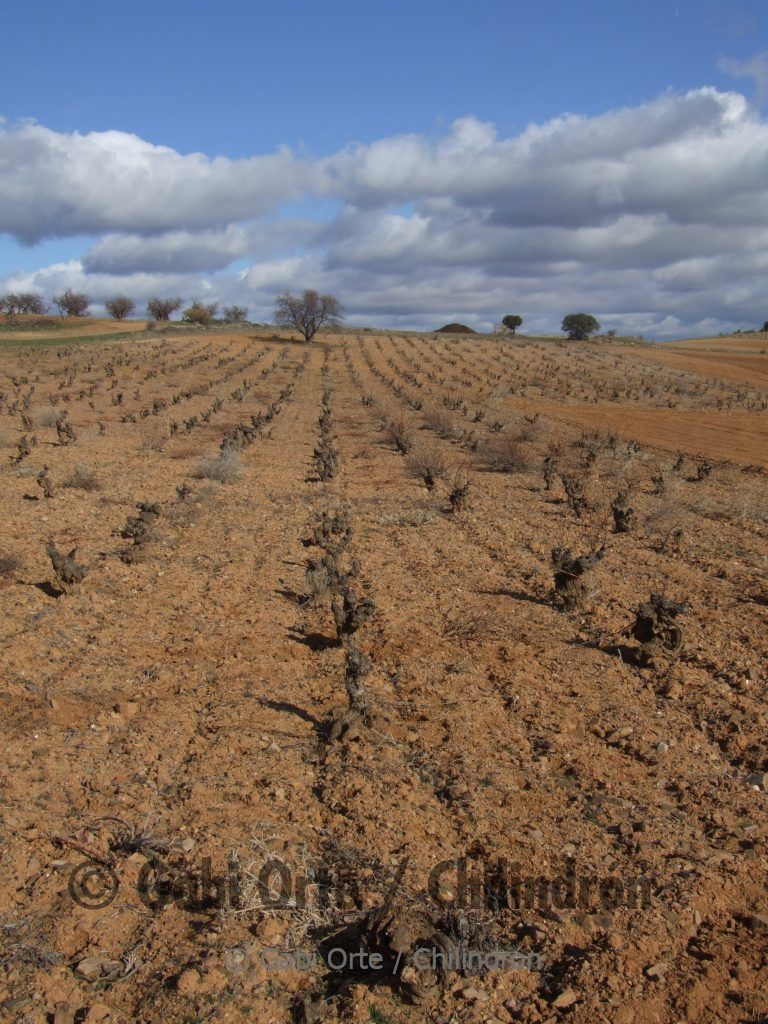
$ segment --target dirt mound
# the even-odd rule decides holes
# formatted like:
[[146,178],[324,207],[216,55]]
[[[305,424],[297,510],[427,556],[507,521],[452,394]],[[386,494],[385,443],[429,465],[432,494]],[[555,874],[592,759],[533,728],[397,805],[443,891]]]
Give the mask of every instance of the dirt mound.
[[476,334],[477,332],[465,325],[458,323],[450,323],[438,329],[435,333],[466,334]]

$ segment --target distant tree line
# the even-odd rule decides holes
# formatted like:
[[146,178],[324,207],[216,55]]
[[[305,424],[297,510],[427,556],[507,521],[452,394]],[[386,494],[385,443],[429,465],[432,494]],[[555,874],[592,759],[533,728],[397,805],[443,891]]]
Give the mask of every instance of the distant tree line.
[[[334,296],[307,289],[298,295],[284,293],[276,299],[274,321],[279,326],[296,330],[310,342],[319,328],[339,326],[344,320],[344,308]],[[9,316],[28,314],[42,315],[48,312],[48,305],[40,294],[32,292],[13,292],[0,297],[0,312]],[[590,314],[580,312],[565,315],[560,328],[572,340],[585,340],[600,330],[600,323]],[[69,289],[52,297],[52,302],[62,317],[82,317],[88,314],[91,301],[86,294]],[[216,321],[219,303],[206,303],[194,297],[182,313],[182,321],[206,327]],[[146,303],[147,317],[155,321],[167,321],[185,304],[180,297],[165,297],[153,296]],[[109,316],[119,321],[129,318],[136,310],[136,302],[126,295],[117,295],[105,300],[104,307]],[[248,310],[246,306],[232,305],[222,308],[220,319],[229,324],[244,323],[247,319]],[[505,314],[495,330],[504,330],[514,335],[524,320],[519,314]],[[768,319],[758,329],[768,333]],[[609,337],[615,336],[616,331],[607,331]]]
[[[0,296],[0,312],[10,316],[21,314],[44,315],[50,310],[42,295],[30,292],[18,292]],[[69,289],[52,297],[52,302],[62,317],[82,317],[88,315],[91,300],[86,294]],[[184,305],[183,300],[178,297],[169,298],[153,297],[147,301],[146,311],[149,318],[158,321],[169,321],[172,315]],[[197,299],[192,299],[191,303],[181,314],[185,321],[206,326],[215,320],[218,309],[218,303],[207,304]],[[116,295],[106,300],[104,304],[107,314],[116,320],[121,321],[130,317],[136,311],[136,302],[126,295]],[[233,305],[222,308],[222,319],[227,323],[233,324],[246,322],[248,310],[245,306]]]
[[[600,329],[600,324],[592,315],[583,313],[573,313],[565,316],[562,321],[561,330],[567,334],[571,340],[584,340]],[[503,316],[499,326],[503,330],[507,331],[514,335],[523,322],[523,318],[516,314],[508,314]]]
[[35,293],[25,293],[10,293],[0,298],[0,312],[4,312],[10,315],[21,314],[43,314],[47,311],[47,307],[42,297]]
[[[338,298],[306,288],[300,295],[282,294],[276,300],[274,323],[282,327],[296,330],[309,342],[321,327],[338,326],[344,319],[344,310]],[[182,297],[153,296],[146,302],[146,312],[149,319],[159,322],[168,322],[180,309],[183,322],[205,326],[215,323],[219,310],[218,303],[207,303],[195,297],[185,309]],[[0,298],[0,311],[9,314],[45,314],[49,309],[42,296],[32,293],[13,293]],[[62,317],[82,317],[88,313],[91,301],[86,294],[69,289],[59,295],[54,295],[52,301]],[[115,295],[105,300],[104,306],[108,315],[118,321],[130,318],[136,309],[136,301],[125,295]],[[231,305],[221,309],[221,320],[230,325],[246,322],[248,314],[247,306]]]
[[[572,340],[586,340],[592,335],[598,332],[601,326],[595,317],[586,313],[571,313],[563,317],[561,329]],[[523,317],[513,314],[506,314],[495,329],[499,333],[507,331],[514,335],[523,322]],[[768,332],[768,320],[766,320],[761,328],[755,328],[758,331]],[[609,339],[615,337],[617,332],[609,329],[606,334]],[[749,329],[744,333],[751,333]],[[739,331],[735,333],[743,333]]]

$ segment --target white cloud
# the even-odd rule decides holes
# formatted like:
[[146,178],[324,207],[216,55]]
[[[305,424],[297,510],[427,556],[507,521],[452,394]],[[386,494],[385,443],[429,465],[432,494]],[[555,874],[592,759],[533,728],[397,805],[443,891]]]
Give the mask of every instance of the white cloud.
[[[268,317],[275,294],[285,289],[314,285],[338,293],[355,320],[431,326],[452,318],[487,327],[505,311],[520,311],[529,326],[556,330],[563,312],[585,307],[615,328],[675,335],[711,321],[717,330],[764,321],[764,277],[768,266],[768,125],[741,95],[705,88],[593,117],[565,115],[504,140],[490,124],[465,116],[437,139],[408,134],[349,147],[326,158],[298,160],[288,151],[240,160],[181,154],[120,132],[65,135],[31,124],[0,128],[0,228],[23,240],[88,232],[98,236],[82,259],[24,276],[25,285],[49,293],[63,282],[86,289],[98,302],[117,290],[142,300],[153,293],[216,294],[223,301],[244,301],[260,317]],[[302,218],[284,211],[300,199]],[[248,261],[247,269],[225,270],[233,261]],[[0,287],[21,287],[16,276]]]
[[295,220],[250,224],[229,224],[224,227],[192,231],[171,231],[152,236],[147,235],[110,233],[97,240],[83,256],[84,269],[92,273],[127,274],[138,272],[210,272],[223,269],[238,259],[272,255],[274,251],[310,242],[320,229],[319,225],[306,221]]
[[0,129],[0,228],[28,243],[47,237],[97,233],[105,231],[150,232],[210,227],[253,217],[270,210],[279,201],[301,193],[306,170],[286,148],[271,155],[235,160],[219,157],[213,159],[199,153],[183,155],[167,147],[150,144],[136,136],[118,131],[60,134],[37,124],[23,123],[16,127]]
[[195,232],[179,231],[167,232],[155,237],[132,234],[108,234],[97,241],[84,255],[83,263],[87,272],[126,274],[142,271],[151,272],[162,272],[168,269],[189,272],[211,271],[223,268],[245,254],[248,248],[246,231],[241,225],[233,224],[221,229],[212,229]]
[[768,51],[763,51],[744,61],[740,61],[727,57],[721,57],[718,63],[718,67],[727,74],[736,78],[753,78],[756,88],[756,103],[761,106],[768,102]]
[[50,265],[35,271],[13,274],[4,279],[2,291],[36,291],[49,297],[69,288],[87,292],[95,305],[102,305],[105,299],[116,294],[128,294],[140,304],[149,297],[159,294],[169,295],[182,294],[188,295],[191,283],[200,291],[208,291],[209,285],[205,279],[179,272],[171,272],[162,274],[139,272],[128,275],[93,274],[87,272],[81,260],[70,260]]

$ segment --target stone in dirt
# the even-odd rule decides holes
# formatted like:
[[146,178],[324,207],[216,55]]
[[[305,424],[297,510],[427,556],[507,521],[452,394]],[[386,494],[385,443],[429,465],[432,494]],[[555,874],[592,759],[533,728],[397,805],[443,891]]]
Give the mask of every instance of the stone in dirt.
[[85,1024],[99,1024],[112,1018],[112,1012],[109,1007],[102,1003],[94,1003],[87,1012],[85,1019]]
[[53,1024],[74,1024],[75,1016],[75,1010],[68,1002],[62,1001],[56,1004],[54,1013]]
[[197,970],[190,968],[183,971],[177,980],[177,991],[183,995],[191,995],[195,993],[199,990],[201,981],[200,976]]
[[564,1009],[570,1007],[578,1001],[579,997],[573,988],[568,987],[558,997],[552,1001],[552,1006],[558,1009]]
[[669,964],[662,962],[657,963],[647,967],[645,972],[648,978],[655,980],[659,980],[662,978],[669,968]]
[[97,980],[101,978],[117,977],[123,971],[123,964],[119,961],[109,959],[96,955],[85,957],[85,958],[79,962],[77,970],[80,975],[90,981]]
[[490,996],[486,991],[477,988],[473,986],[468,986],[460,990],[460,994],[465,1000],[475,1002],[481,1002],[489,1000]]

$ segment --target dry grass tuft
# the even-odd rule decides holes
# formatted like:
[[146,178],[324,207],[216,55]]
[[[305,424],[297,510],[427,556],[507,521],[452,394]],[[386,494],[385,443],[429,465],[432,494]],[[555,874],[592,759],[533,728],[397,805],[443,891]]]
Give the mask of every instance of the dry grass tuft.
[[507,473],[526,472],[532,467],[532,455],[521,442],[511,435],[499,435],[488,439],[483,448],[482,454],[489,467],[498,472]]
[[235,453],[231,451],[223,451],[219,455],[205,457],[199,461],[192,475],[196,479],[209,479],[226,485],[236,480],[240,474],[240,463]]
[[77,464],[71,474],[64,480],[63,485],[66,488],[82,490],[88,492],[93,492],[101,490],[102,486],[94,469],[86,464]]
[[393,444],[397,450],[403,454],[408,454],[412,448],[415,431],[415,427],[412,421],[403,415],[398,413],[388,418],[385,424],[385,431],[389,439]]
[[414,508],[401,512],[388,514],[379,516],[375,521],[378,525],[389,526],[418,527],[436,522],[437,516],[434,510],[425,508]]
[[428,490],[433,491],[439,481],[444,475],[447,469],[447,461],[438,444],[434,442],[424,442],[410,452],[408,458],[408,468],[413,475],[423,481]]
[[146,452],[150,451],[159,452],[163,451],[165,444],[168,439],[168,431],[164,423],[155,418],[151,418],[143,420],[139,427],[139,446],[140,450]]
[[500,627],[494,616],[490,613],[463,609],[443,616],[442,633],[445,638],[462,643],[475,642],[500,636]]
[[22,567],[22,562],[18,555],[8,552],[0,552],[0,576],[7,579],[13,579]]

